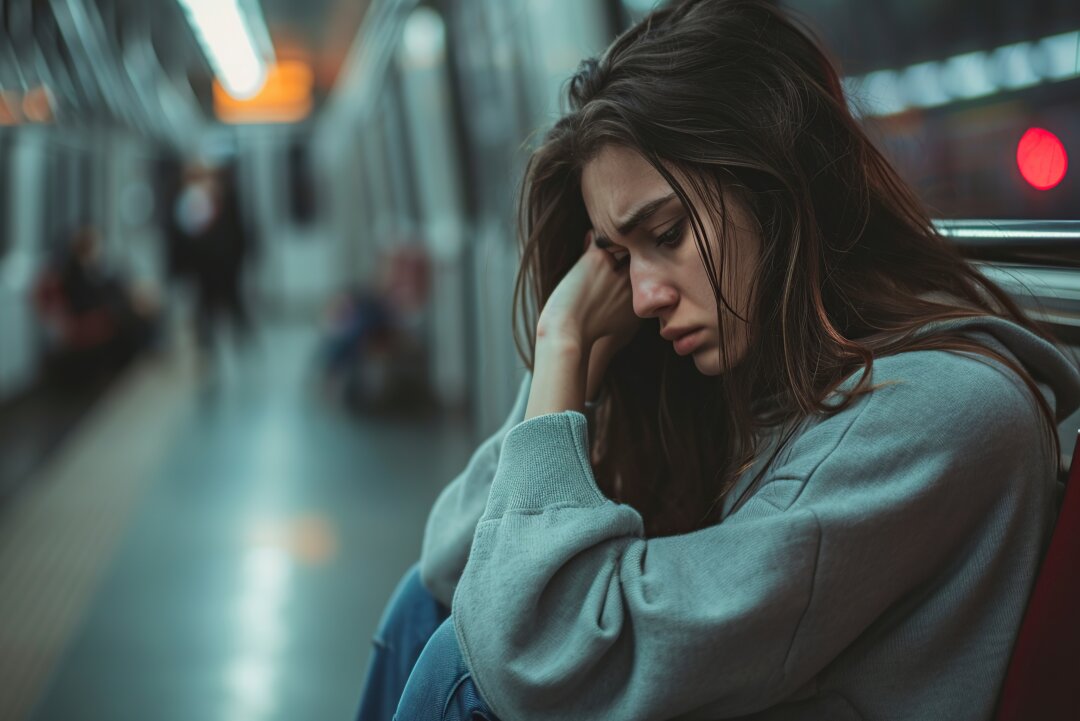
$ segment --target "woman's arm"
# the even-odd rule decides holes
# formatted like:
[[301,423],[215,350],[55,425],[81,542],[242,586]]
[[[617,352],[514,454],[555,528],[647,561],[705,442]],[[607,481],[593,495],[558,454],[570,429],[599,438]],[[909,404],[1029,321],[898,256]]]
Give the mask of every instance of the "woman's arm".
[[591,232],[587,236],[585,252],[560,281],[545,303],[537,323],[533,382],[525,420],[549,413],[571,410],[582,411],[586,400],[595,400],[608,364],[615,353],[629,342],[639,329],[641,321],[633,311],[632,290],[626,269],[617,265],[608,253],[595,246]]
[[[665,717],[726,718],[775,706],[809,681],[885,613],[895,610],[906,621],[902,600],[917,597],[946,569],[973,574],[954,582],[961,601],[978,604],[987,588],[986,569],[1027,568],[1013,553],[1034,553],[1039,540],[1019,514],[1042,506],[1054,478],[1050,460],[1041,456],[1037,410],[1018,381],[976,360],[934,351],[878,360],[874,381],[900,380],[796,437],[791,456],[774,469],[748,503],[724,522],[690,534],[648,539],[636,509],[609,501],[597,488],[590,468],[586,420],[577,412],[549,413],[518,424],[507,436],[486,511],[476,530],[472,552],[454,598],[452,619],[467,662],[483,697],[502,718],[644,719]],[[999,643],[976,629],[963,662],[978,665],[971,673],[992,675],[1009,646],[1008,636]],[[933,618],[940,626],[911,628],[916,637],[949,639],[962,631],[948,615]],[[992,515],[1013,531],[1009,542],[982,535]],[[1024,578],[996,578],[994,587],[1024,593]],[[1008,598],[1008,607],[1022,614],[1023,597]]]
[[597,402],[601,393],[602,384],[608,368],[614,356],[619,351],[618,338],[606,337],[595,342],[589,353],[587,387],[585,399],[589,403]]
[[446,486],[435,501],[427,519],[420,556],[420,573],[423,585],[448,608],[469,554],[477,522],[483,513],[499,460],[504,439],[510,429],[522,421],[531,383],[531,377],[527,372],[519,387],[515,401],[503,425],[474,451],[465,469]]
[[[563,374],[573,375],[580,372],[581,362],[569,348],[561,356],[550,343],[538,343],[534,367],[540,376],[539,382],[534,382],[535,375],[527,374],[520,385],[514,405],[502,427],[478,447],[464,470],[443,490],[430,511],[425,530],[420,559],[420,574],[425,587],[444,605],[449,606],[469,554],[476,525],[484,510],[493,477],[497,467],[504,438],[511,429],[525,418],[527,401],[546,399],[551,402]],[[605,338],[595,343],[587,361],[587,399],[596,400],[605,372],[617,346]],[[567,381],[572,385],[580,383],[576,377]]]
[[588,377],[589,359],[582,349],[583,342],[573,335],[555,334],[548,335],[538,334],[532,383],[525,420],[545,414],[570,410],[583,411]]

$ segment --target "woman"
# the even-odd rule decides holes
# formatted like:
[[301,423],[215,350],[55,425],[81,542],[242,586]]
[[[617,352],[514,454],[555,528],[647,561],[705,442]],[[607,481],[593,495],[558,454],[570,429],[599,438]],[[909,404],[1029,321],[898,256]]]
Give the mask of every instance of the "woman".
[[998,287],[979,275],[935,232],[924,209],[851,118],[836,71],[810,35],[765,2],[700,0],[657,12],[616,40],[600,60],[587,61],[569,84],[570,108],[530,160],[521,201],[523,256],[516,297],[527,331],[523,353],[530,371],[509,419],[438,499],[428,520],[421,562],[397,590],[378,633],[360,718],[435,719],[989,719],[1055,513],[1054,485],[1061,456],[1054,425],[1080,404],[1080,371]]

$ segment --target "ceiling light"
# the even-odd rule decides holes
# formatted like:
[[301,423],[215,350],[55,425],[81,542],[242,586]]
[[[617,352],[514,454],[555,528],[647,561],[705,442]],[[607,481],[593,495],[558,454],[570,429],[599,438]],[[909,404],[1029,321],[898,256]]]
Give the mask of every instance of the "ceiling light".
[[178,0],[186,12],[190,24],[219,80],[228,93],[238,99],[250,98],[259,92],[266,79],[266,64],[257,50],[250,24],[255,21],[251,14],[243,13],[236,0]]

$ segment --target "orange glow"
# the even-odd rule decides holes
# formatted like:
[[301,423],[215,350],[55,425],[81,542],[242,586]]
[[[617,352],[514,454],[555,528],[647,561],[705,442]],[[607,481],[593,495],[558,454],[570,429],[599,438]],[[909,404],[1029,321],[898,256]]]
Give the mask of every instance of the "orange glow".
[[312,92],[313,72],[308,64],[298,61],[283,60],[268,67],[266,83],[260,92],[250,99],[241,100],[231,97],[215,78],[213,85],[214,106],[217,117],[225,123],[285,123],[298,122],[310,114],[313,104]]
[[323,515],[315,513],[280,519],[261,519],[249,534],[248,544],[254,548],[273,549],[284,552],[291,560],[310,565],[322,565],[334,559],[339,553],[339,533],[335,524],[328,518]]
[[24,115],[28,121],[43,123],[51,121],[53,116],[52,111],[52,101],[51,94],[47,88],[43,87],[37,87],[27,92],[23,99],[22,106]]
[[0,91],[0,126],[8,126],[20,124],[22,120],[21,107],[21,101],[19,95],[13,91]]

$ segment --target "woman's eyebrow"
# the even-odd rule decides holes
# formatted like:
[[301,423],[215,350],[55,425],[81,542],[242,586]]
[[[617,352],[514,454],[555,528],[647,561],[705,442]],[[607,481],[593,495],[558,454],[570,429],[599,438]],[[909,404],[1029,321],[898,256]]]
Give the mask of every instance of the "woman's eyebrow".
[[[665,196],[648,201],[640,205],[628,214],[627,219],[617,224],[617,232],[622,236],[626,236],[633,232],[637,227],[673,199],[678,198],[674,192]],[[596,234],[593,239],[597,246],[602,248],[609,247],[613,241],[601,234]]]

